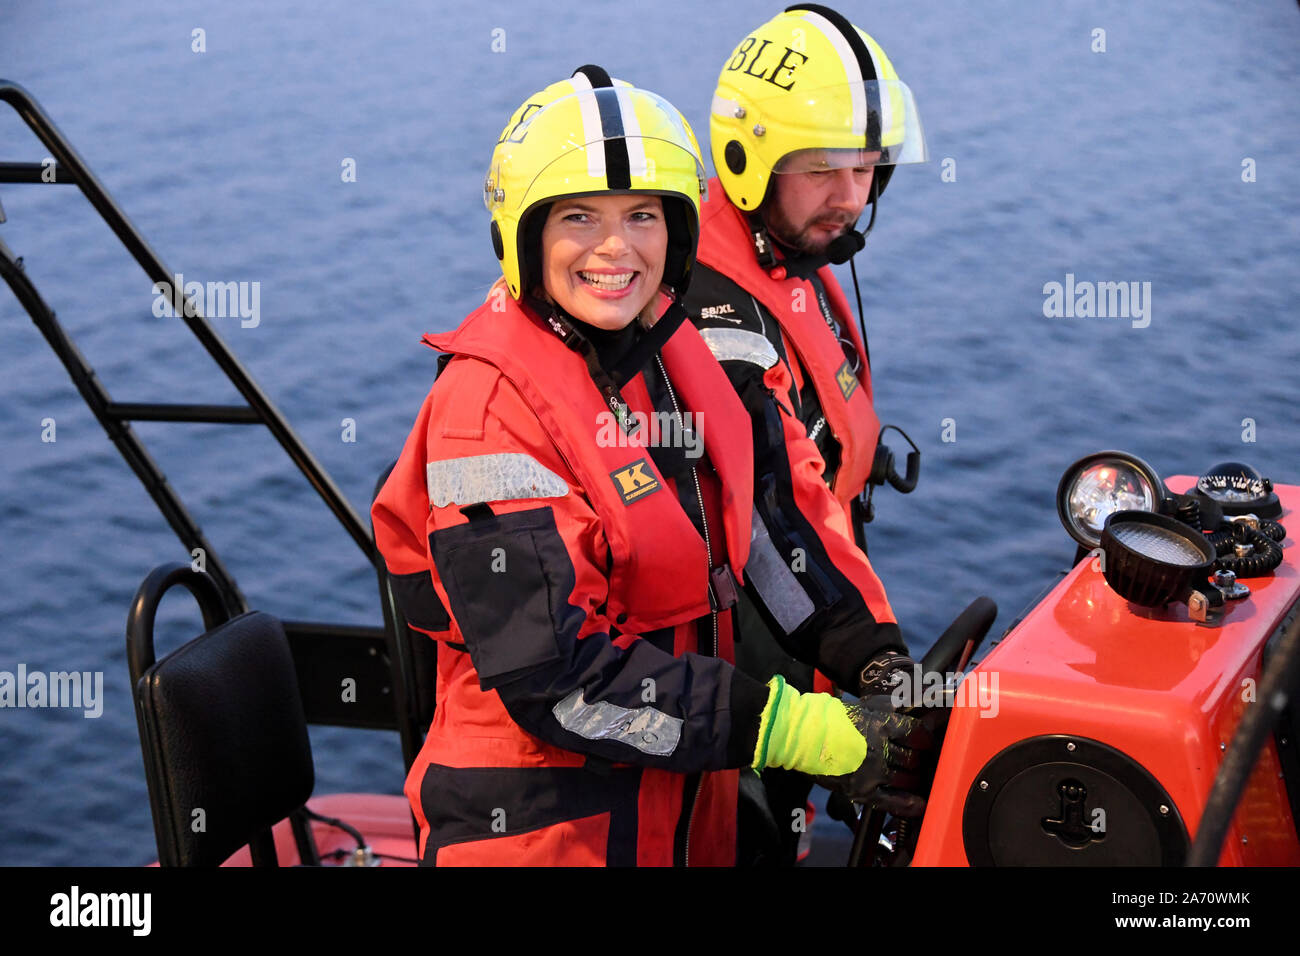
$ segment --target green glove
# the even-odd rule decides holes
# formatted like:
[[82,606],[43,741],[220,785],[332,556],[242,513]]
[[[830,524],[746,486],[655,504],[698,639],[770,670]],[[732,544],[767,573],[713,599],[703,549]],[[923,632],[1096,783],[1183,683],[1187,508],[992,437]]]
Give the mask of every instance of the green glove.
[[844,703],[834,696],[823,693],[801,693],[786,684],[779,674],[769,681],[771,692],[768,703],[761,716],[757,747],[752,767],[760,771],[766,767],[780,767],[813,775],[836,776],[852,773],[862,765],[867,754],[867,742],[852,720]]

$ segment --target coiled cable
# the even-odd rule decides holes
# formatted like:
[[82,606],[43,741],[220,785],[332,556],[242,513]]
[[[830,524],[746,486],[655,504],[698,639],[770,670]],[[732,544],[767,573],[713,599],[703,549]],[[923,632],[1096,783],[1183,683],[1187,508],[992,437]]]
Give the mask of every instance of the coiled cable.
[[[1243,521],[1224,520],[1217,531],[1208,534],[1207,538],[1217,555],[1215,570],[1228,570],[1241,578],[1256,577],[1273,572],[1280,564],[1284,555],[1278,545],[1286,536],[1286,530],[1280,523],[1269,519],[1258,518],[1258,530]],[[1178,501],[1174,515],[1178,520],[1199,531],[1204,530],[1200,504],[1193,498],[1184,498]],[[1252,553],[1240,556],[1234,554],[1238,544],[1252,545]]]
[[[1286,538],[1286,529],[1279,522],[1261,518],[1259,522],[1259,531],[1266,535],[1272,542],[1280,542]],[[1225,521],[1219,530],[1208,536],[1211,544],[1218,549],[1221,542],[1232,540],[1233,527],[1250,527],[1242,522]]]
[[[1242,522],[1224,522],[1220,529],[1208,537],[1218,556],[1214,569],[1231,571],[1239,578],[1258,577],[1272,572],[1282,563],[1283,553],[1277,542],[1285,538],[1285,529],[1278,523],[1262,519],[1258,530]],[[1234,554],[1237,544],[1250,544],[1254,550],[1250,553],[1240,556]]]

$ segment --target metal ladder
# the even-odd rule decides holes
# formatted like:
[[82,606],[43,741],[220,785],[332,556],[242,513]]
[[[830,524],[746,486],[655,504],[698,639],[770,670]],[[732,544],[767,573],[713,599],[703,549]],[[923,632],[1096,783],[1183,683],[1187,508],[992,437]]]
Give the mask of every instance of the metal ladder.
[[[202,549],[206,571],[234,615],[250,608],[228,568],[130,425],[134,421],[212,423],[265,426],[378,573],[385,628],[313,622],[283,621],[298,670],[309,723],[399,730],[408,768],[425,730],[407,703],[416,697],[410,651],[411,634],[387,591],[385,566],[370,529],[266,394],[201,314],[200,304],[173,288],[173,309],[246,402],[243,406],[114,401],[24,270],[22,262],[0,238],[0,273],[64,366],[80,394],[188,552]],[[0,162],[0,184],[59,184],[76,186],[152,281],[170,286],[174,276],[35,99],[21,85],[0,79],[0,100],[12,107],[47,150],[53,162]],[[357,680],[357,702],[341,702],[331,671]]]

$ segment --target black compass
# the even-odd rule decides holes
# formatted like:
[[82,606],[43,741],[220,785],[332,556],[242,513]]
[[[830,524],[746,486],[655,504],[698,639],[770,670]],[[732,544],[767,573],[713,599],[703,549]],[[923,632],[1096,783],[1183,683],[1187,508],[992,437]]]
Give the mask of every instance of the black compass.
[[1276,518],[1281,515],[1282,507],[1270,480],[1264,477],[1253,467],[1239,462],[1226,462],[1216,465],[1198,479],[1195,493],[1215,501],[1226,515],[1232,516],[1252,513],[1262,518]]

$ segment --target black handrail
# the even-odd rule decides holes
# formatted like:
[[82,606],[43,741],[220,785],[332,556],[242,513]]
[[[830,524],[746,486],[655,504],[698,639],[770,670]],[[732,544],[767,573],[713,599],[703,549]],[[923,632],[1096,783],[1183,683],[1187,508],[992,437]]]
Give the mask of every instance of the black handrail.
[[[142,403],[113,406],[87,366],[22,272],[20,262],[5,250],[3,275],[61,357],[83,395],[182,540],[202,536],[154,464],[127,427],[120,424],[124,414],[143,411],[153,420],[251,421],[246,415],[253,415],[265,425],[373,565],[381,561],[368,528],[323,467],[308,450],[287,421],[203,317],[199,305],[178,289],[172,289],[174,309],[249,405],[249,409],[231,409],[232,418],[168,418],[168,405]],[[0,80],[0,98],[14,109],[55,159],[55,182],[72,180],[153,282],[171,288],[174,275],[144,239],[59,129],[25,89],[12,81]],[[0,166],[0,181],[41,182],[42,163],[7,163]],[[78,376],[84,373],[101,395],[104,408],[96,408]],[[227,573],[227,596],[236,598],[240,608],[247,605]],[[66,348],[61,351],[47,327],[52,327]],[[206,547],[210,569],[212,551]]]
[[60,170],[57,162],[41,163],[24,163],[0,162],[0,183],[35,183],[58,184],[74,184],[74,178],[65,170]]
[[114,403],[74,343],[65,332],[24,271],[20,261],[0,239],[0,275],[8,284],[64,366],[87,406],[150,495],[161,513],[190,555],[201,548],[204,568],[213,580],[228,606],[242,613],[250,608],[233,577],[167,480],[162,471],[128,424],[111,412]]

